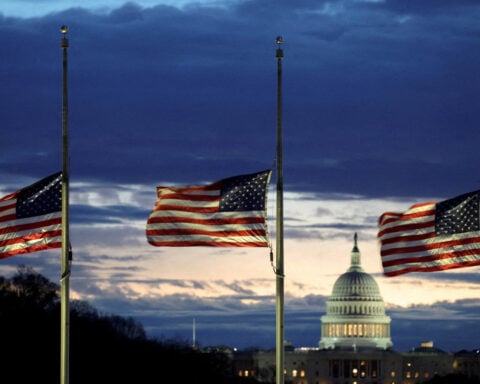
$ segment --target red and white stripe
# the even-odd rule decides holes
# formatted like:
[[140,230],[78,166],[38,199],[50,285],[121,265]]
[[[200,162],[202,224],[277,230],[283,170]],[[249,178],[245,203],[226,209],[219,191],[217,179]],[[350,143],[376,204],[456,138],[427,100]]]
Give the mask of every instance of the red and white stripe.
[[248,211],[219,212],[221,182],[206,186],[176,187],[157,187],[157,198],[153,211],[147,221],[146,233],[148,242],[155,246],[190,246],[249,247],[268,247],[265,210]]
[[61,247],[62,241],[61,211],[28,218],[17,219],[16,210],[17,196],[19,191],[0,199],[0,258],[6,258],[11,256],[49,249]]
[[378,238],[380,242],[380,251],[385,276],[394,276],[410,272],[429,272],[471,266],[480,265],[480,235],[478,231],[439,236],[435,235],[435,203],[431,202],[414,205],[404,213],[385,212],[379,219],[379,227]]

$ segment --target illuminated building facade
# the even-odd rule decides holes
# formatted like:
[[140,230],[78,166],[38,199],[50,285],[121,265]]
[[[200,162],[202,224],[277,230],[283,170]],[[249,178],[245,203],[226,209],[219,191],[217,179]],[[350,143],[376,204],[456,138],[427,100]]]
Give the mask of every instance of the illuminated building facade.
[[372,347],[386,350],[393,346],[390,336],[390,317],[385,314],[384,302],[376,282],[373,277],[364,271],[361,265],[361,255],[357,245],[357,235],[355,234],[354,246],[351,255],[351,264],[348,270],[337,279],[333,287],[332,295],[327,299],[327,314],[321,318],[321,339],[319,343],[319,349],[352,348]]
[[[377,284],[373,277],[364,271],[361,265],[361,256],[355,236],[349,269],[337,279],[327,303],[326,314],[321,317],[321,337],[316,348],[286,348],[284,365],[285,383],[303,384],[415,384],[427,381],[436,375],[443,376],[453,373],[461,373],[470,376],[480,375],[480,353],[465,353],[461,355],[442,351],[434,347],[432,342],[423,343],[420,347],[407,352],[394,352],[390,332],[391,318],[385,314],[384,303]],[[275,383],[275,372],[276,352],[272,351],[239,352],[235,355],[234,372],[241,377],[253,377],[263,383]]]

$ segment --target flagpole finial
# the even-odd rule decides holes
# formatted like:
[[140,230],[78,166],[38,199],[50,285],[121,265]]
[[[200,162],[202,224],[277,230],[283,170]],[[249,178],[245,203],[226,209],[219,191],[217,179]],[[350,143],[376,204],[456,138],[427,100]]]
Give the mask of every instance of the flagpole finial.
[[60,28],[60,32],[62,33],[63,37],[61,43],[61,47],[64,48],[68,48],[69,44],[68,43],[68,39],[66,38],[66,34],[67,34],[69,30],[67,26],[66,25],[62,25]]
[[282,36],[277,36],[276,39],[276,44],[278,45],[278,49],[276,51],[276,56],[278,59],[282,59],[283,57],[283,49],[282,51],[281,46],[284,42],[284,41]]

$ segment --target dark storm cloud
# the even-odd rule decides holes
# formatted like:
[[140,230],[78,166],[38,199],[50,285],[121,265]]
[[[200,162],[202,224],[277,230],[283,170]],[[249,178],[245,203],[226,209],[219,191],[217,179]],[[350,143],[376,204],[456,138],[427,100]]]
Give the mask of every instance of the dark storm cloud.
[[423,1],[407,0],[388,0],[383,2],[377,3],[380,7],[401,13],[408,13],[429,14],[433,12],[444,11],[448,11],[448,9],[455,9],[472,6],[474,7],[478,6],[478,2],[474,0],[461,0],[453,3],[448,0],[427,0]]
[[[195,317],[198,342],[203,346],[214,344],[224,344],[241,348],[259,347],[269,349],[275,346],[275,301],[273,296],[254,296],[256,304],[243,304],[242,300],[253,297],[243,295],[238,288],[234,296],[218,298],[203,298],[177,294],[154,299],[124,300],[121,295],[117,297],[98,296],[94,304],[100,308],[115,307],[117,312],[132,315],[142,323],[151,336],[168,339],[192,340],[192,322]],[[387,307],[387,313],[392,319],[392,338],[395,350],[406,351],[419,346],[422,341],[433,340],[436,346],[447,351],[457,351],[464,348],[471,349],[478,347],[476,328],[480,315],[475,300],[460,300],[456,302],[438,302],[431,305],[416,305],[405,308],[397,307]],[[285,296],[285,338],[295,346],[317,347],[320,336],[320,319],[326,312],[326,296],[311,295],[301,298]],[[210,290],[209,286],[200,282],[195,286]]]
[[143,8],[131,2],[107,14],[97,14],[78,8],[36,19],[0,18],[0,44],[2,53],[0,97],[7,102],[1,112],[2,125],[3,177],[20,174],[38,176],[59,168],[61,156],[61,55],[58,26],[69,25],[69,116],[72,180],[100,180],[114,183],[174,181],[181,183],[218,179],[229,175],[271,167],[275,157],[276,81],[275,36],[284,34],[284,151],[285,183],[289,190],[360,193],[379,196],[451,195],[478,188],[480,179],[473,177],[480,156],[477,151],[479,110],[478,91],[480,83],[476,74],[480,59],[474,48],[480,41],[480,29],[476,21],[480,8],[475,2],[404,2],[388,1],[381,3],[256,0],[215,7],[192,5],[180,9],[169,6]]
[[[316,239],[319,241],[323,240],[344,239],[351,240],[353,233],[371,230],[371,226],[361,225],[355,225],[337,222],[323,225],[290,226],[286,225],[284,233],[286,238],[299,240],[310,239]],[[371,236],[363,235],[363,239],[369,239]],[[275,230],[271,232],[275,235]]]
[[[59,26],[69,25],[69,117],[72,194],[76,197],[93,189],[97,195],[94,206],[88,198],[71,204],[74,287],[101,310],[134,317],[145,325],[150,334],[189,339],[192,333],[192,316],[196,316],[199,342],[274,347],[275,297],[254,295],[254,281],[214,282],[218,286],[229,288],[233,295],[211,300],[177,294],[160,298],[131,300],[128,285],[108,293],[94,274],[109,273],[112,282],[145,284],[154,287],[164,283],[182,289],[211,290],[213,282],[161,279],[146,281],[134,276],[146,268],[140,262],[146,258],[140,247],[128,256],[107,253],[109,244],[126,247],[145,243],[144,228],[135,227],[133,221],[145,220],[155,200],[155,186],[164,183],[194,184],[274,166],[276,131],[276,35],[285,37],[283,67],[284,182],[286,192],[311,192],[311,200],[332,199],[360,200],[376,196],[405,197],[405,209],[413,202],[411,197],[428,196],[451,197],[480,187],[477,175],[480,110],[479,78],[480,6],[477,1],[392,1],[377,2],[300,0],[255,0],[224,3],[222,7],[191,5],[180,8],[162,5],[146,8],[130,2],[108,13],[95,13],[79,7],[35,18],[0,17],[0,122],[0,177],[6,194],[61,168],[61,55]],[[441,349],[474,348],[479,312],[470,300],[404,308],[391,308],[392,336],[396,349],[406,350],[431,337]],[[320,336],[320,318],[325,312],[325,297],[286,298],[286,337],[296,345],[316,346]],[[299,217],[286,217],[287,238],[351,239],[353,232],[375,227],[377,217],[369,216],[358,223],[343,217],[311,224]],[[46,252],[34,258],[37,271],[59,279],[58,252]],[[428,282],[477,282],[475,274],[421,275]],[[138,205],[123,204],[116,194],[130,192],[130,183],[151,185],[151,192],[137,192]],[[12,262],[29,265],[32,256],[17,256]],[[114,237],[108,227],[89,228],[90,223],[114,225]],[[315,211],[319,218],[332,212],[323,207]],[[126,264],[108,265],[114,258]],[[92,248],[81,249],[83,242]]]
[[406,350],[419,346],[420,341],[429,340],[433,340],[438,348],[450,351],[457,351],[463,349],[474,349],[478,347],[478,336],[476,325],[480,317],[480,312],[477,304],[477,300],[459,300],[454,302],[438,302],[431,305],[417,305],[406,308],[396,308],[388,310],[388,314],[392,317],[392,337],[397,339],[394,347]]
[[71,223],[76,224],[85,224],[87,223],[92,225],[102,223],[122,223],[122,220],[133,219],[143,220],[149,215],[150,211],[146,209],[140,209],[135,207],[123,205],[111,205],[103,207],[97,207],[86,205],[71,205]]

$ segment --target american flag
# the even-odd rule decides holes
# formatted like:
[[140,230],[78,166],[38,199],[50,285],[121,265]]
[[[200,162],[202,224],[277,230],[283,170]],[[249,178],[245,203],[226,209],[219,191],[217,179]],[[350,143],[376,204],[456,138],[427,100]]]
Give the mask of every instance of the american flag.
[[157,199],[154,208],[147,221],[146,234],[148,242],[154,246],[207,246],[230,247],[268,247],[266,216],[266,200],[271,171],[267,170],[258,173],[235,176],[202,186],[170,187],[157,187]]
[[0,199],[0,258],[6,258],[11,256],[60,247],[62,242],[61,213],[61,207],[62,173],[58,172],[16,192],[8,195]]
[[454,198],[437,203],[431,202],[416,204],[403,213],[386,212],[380,216],[378,238],[380,242],[382,263],[385,276],[394,276],[410,272],[428,272],[480,265],[480,218],[479,214],[480,191],[475,191],[458,196]]

